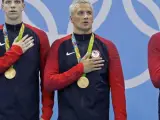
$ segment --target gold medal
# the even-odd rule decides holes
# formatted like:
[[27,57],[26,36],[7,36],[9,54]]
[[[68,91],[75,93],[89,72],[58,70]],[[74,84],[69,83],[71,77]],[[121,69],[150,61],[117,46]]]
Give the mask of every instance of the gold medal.
[[10,67],[5,73],[5,77],[8,79],[13,79],[16,75],[16,70],[12,67]]
[[89,82],[88,78],[84,77],[79,77],[81,78],[77,81],[77,85],[81,88],[87,88],[89,86]]
[[[6,52],[10,49],[10,45],[9,42],[10,42],[8,38],[8,34],[7,29],[5,24],[3,27],[3,31],[5,43],[5,46]],[[13,64],[4,74],[7,79],[13,79],[16,75],[16,71],[13,67]],[[21,29],[20,29],[18,37],[13,41],[18,42],[21,40],[22,40],[23,33],[24,33],[25,26],[26,25],[22,24]]]

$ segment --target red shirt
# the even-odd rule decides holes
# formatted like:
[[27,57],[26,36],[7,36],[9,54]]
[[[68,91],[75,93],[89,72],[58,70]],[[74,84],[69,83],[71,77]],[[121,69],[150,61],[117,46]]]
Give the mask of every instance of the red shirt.
[[148,46],[148,66],[151,79],[152,83],[153,83],[154,87],[159,88],[160,88],[160,33],[157,33],[153,35],[150,39]]

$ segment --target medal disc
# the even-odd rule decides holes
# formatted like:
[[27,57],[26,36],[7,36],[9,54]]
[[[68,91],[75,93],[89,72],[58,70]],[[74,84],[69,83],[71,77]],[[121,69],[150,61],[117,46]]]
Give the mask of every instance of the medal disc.
[[88,78],[84,77],[82,77],[77,81],[77,85],[81,88],[87,88],[89,86],[89,82]]
[[8,69],[5,73],[5,77],[8,79],[13,79],[16,75],[16,70],[15,69],[11,67],[11,68]]

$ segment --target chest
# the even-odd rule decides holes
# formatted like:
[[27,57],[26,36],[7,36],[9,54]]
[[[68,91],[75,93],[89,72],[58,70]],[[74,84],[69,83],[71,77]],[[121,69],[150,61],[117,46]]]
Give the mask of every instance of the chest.
[[[72,44],[72,42],[73,41],[69,40],[68,41],[61,45],[58,52],[59,52],[59,67],[60,73],[64,72],[68,70],[77,64],[78,64],[78,62],[74,48]],[[102,70],[98,71],[101,72],[106,72],[108,67],[108,52],[106,46],[100,42],[96,40],[95,41],[93,45],[92,52],[92,54],[94,54],[98,53],[100,57],[102,57],[103,60],[105,60],[104,66]],[[89,41],[84,41],[82,42],[77,42],[78,47],[81,57],[82,57],[87,53]]]
[[[37,35],[33,32],[26,29],[25,30],[23,36],[23,37],[28,34],[29,36],[33,36],[34,42],[34,46],[31,48],[21,56],[20,60],[23,60],[24,62],[27,61],[29,62],[38,61],[39,57],[39,39]],[[6,44],[4,38],[3,32],[1,30],[0,33],[0,58],[2,55],[3,57],[6,51],[5,44]],[[16,37],[18,36],[19,32],[8,31],[9,46],[11,47]]]

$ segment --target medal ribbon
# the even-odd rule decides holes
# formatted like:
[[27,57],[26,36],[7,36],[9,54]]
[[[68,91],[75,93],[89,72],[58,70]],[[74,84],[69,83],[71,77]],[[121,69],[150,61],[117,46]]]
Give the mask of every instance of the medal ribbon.
[[[8,34],[7,29],[5,24],[3,27],[4,40],[5,42],[5,48],[7,52],[10,48],[9,39],[8,38]],[[15,42],[19,42],[22,38],[24,32],[25,26],[23,23],[22,25],[18,36],[15,40]],[[11,67],[13,68],[13,64]]]
[[[72,34],[72,42],[76,55],[78,63],[80,62],[82,58],[81,57],[78,47],[77,42],[76,44],[76,40],[74,34]],[[90,57],[92,50],[94,42],[94,35],[92,32],[92,35],[90,39],[90,41],[88,47],[87,54],[88,52],[89,56],[88,59]],[[87,75],[85,74],[81,75],[85,77]]]

